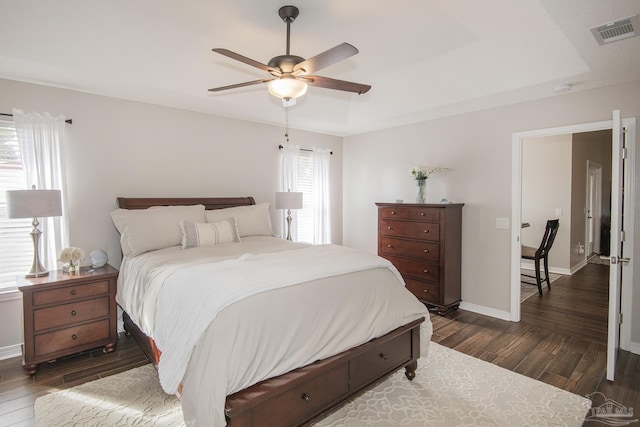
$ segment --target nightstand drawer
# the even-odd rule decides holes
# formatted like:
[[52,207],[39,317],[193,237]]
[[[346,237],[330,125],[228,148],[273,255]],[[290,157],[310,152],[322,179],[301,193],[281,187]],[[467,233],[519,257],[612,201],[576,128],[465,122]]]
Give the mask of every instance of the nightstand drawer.
[[383,256],[392,255],[397,255],[438,262],[439,260],[440,244],[433,242],[426,242],[400,239],[385,237],[380,237],[381,244],[380,248]]
[[439,284],[424,282],[407,278],[405,280],[406,288],[416,296],[419,300],[424,301],[430,302],[436,304],[440,304],[440,286]]
[[76,285],[72,285],[50,290],[37,291],[33,292],[33,305],[37,306],[76,300],[88,297],[100,295],[109,293],[109,281],[104,280],[90,283],[84,283]]
[[82,346],[94,342],[103,341],[110,338],[109,319],[68,328],[35,336],[35,356],[39,357],[59,351],[63,351],[68,352],[71,347]]
[[94,319],[108,317],[110,307],[108,296],[98,298],[41,309],[34,310],[34,332],[38,332],[43,330],[70,325]]
[[439,265],[424,261],[413,260],[389,256],[385,256],[397,268],[401,275],[415,278],[420,280],[424,280],[439,283],[440,275]]
[[419,220],[438,221],[440,218],[440,209],[417,207],[401,207],[399,208],[391,207],[380,208],[380,217],[386,219],[402,219]]
[[389,220],[380,220],[380,233],[382,236],[399,237],[404,237],[416,239],[439,242],[439,223],[399,221]]

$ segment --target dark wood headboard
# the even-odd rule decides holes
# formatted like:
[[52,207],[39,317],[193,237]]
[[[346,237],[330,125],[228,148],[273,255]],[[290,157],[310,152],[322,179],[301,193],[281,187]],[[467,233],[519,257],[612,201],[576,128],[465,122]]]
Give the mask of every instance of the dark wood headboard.
[[154,206],[174,206],[195,205],[200,204],[204,205],[206,210],[219,209],[240,206],[244,206],[255,205],[255,201],[253,197],[237,197],[215,198],[131,198],[117,197],[118,207],[124,209],[145,209]]

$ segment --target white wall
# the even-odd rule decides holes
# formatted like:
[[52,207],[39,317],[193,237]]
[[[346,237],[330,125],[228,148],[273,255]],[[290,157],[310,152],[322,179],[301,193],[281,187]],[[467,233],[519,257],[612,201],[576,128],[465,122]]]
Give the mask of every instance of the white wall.
[[[571,204],[571,178],[572,134],[545,137],[529,138],[524,141],[522,149],[522,222],[529,222],[530,226],[521,230],[521,240],[523,245],[538,248],[545,231],[546,221],[550,219],[560,219],[560,225],[549,256],[549,267],[551,271],[565,274],[569,274],[570,270]],[[562,209],[562,216],[556,216],[556,209]],[[527,264],[533,265],[530,260]]]
[[[496,229],[496,218],[511,218],[511,171],[512,133],[523,131],[610,120],[612,110],[621,109],[623,117],[640,117],[640,80],[631,83],[550,97],[545,99],[404,126],[345,138],[344,147],[344,244],[376,253],[376,211],[374,203],[378,201],[392,201],[398,198],[412,199],[415,186],[407,171],[414,162],[444,163],[451,167],[451,171],[435,175],[427,182],[427,196],[432,202],[446,196],[451,201],[463,202],[462,301],[498,314],[507,314],[510,307],[510,230]],[[640,285],[635,285],[633,298],[632,341],[640,343]],[[636,227],[640,227],[640,202],[636,204]],[[634,264],[635,277],[640,278],[640,262]],[[640,232],[636,231],[636,248],[640,249]],[[636,170],[640,171],[640,155],[635,158]],[[640,184],[636,183],[636,200],[640,194]]]
[[[108,214],[116,208],[116,197],[253,196],[257,202],[273,202],[278,190],[280,153],[277,146],[284,142],[284,129],[277,127],[100,96],[0,79],[0,112],[10,113],[13,106],[28,112],[36,111],[67,115],[74,123],[67,126],[66,162],[71,245],[83,247],[87,253],[97,247],[106,250],[112,265],[119,267],[120,255],[118,235]],[[331,176],[332,238],[335,243],[342,243],[342,138],[290,129],[291,142],[310,148],[314,145],[331,148]],[[0,324],[0,349],[12,344],[18,322]],[[0,313],[14,310],[19,301],[0,302]],[[272,221],[276,232],[280,231],[279,213],[272,211]],[[295,112],[290,113],[290,125],[295,128]]]

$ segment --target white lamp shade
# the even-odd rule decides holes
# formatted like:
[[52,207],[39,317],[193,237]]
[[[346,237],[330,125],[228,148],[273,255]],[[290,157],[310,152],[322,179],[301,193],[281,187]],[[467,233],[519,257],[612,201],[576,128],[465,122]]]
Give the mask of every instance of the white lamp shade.
[[283,99],[294,99],[305,94],[307,90],[307,85],[306,83],[291,76],[281,76],[283,77],[269,81],[268,86],[269,93],[274,96]]
[[276,209],[303,209],[303,192],[276,192]]
[[7,218],[32,218],[62,216],[61,195],[61,190],[33,190],[14,190],[6,192],[7,214]]

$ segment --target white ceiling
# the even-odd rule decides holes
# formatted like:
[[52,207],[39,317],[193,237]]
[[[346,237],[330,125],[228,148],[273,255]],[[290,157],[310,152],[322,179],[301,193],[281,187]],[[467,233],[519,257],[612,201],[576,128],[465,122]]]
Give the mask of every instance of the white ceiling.
[[210,51],[215,47],[223,47],[266,64],[270,58],[285,53],[286,26],[276,13],[281,5],[294,4],[300,8],[300,15],[291,28],[291,53],[308,58],[345,41],[357,47],[361,53],[320,71],[319,75],[373,85],[368,93],[360,95],[313,87],[288,112],[291,127],[344,136],[507,104],[556,95],[552,89],[558,84],[570,83],[575,91],[640,79],[640,36],[603,46],[598,45],[589,28],[640,13],[640,0],[403,0],[385,1],[359,0],[187,0],[55,0],[0,0],[0,77],[283,126],[285,116],[281,101],[269,95],[265,84],[213,94],[206,89],[266,77],[267,73]]

